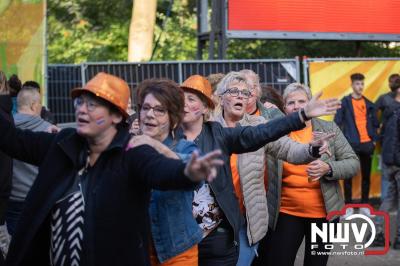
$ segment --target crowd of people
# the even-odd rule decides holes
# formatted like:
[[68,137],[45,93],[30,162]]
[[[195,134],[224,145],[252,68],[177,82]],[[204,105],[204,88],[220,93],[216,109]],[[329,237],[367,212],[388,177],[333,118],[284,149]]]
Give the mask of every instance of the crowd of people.
[[[352,201],[352,178],[362,169],[362,203],[369,203],[371,160],[376,144],[380,141],[382,148],[382,203],[379,209],[388,211],[400,203],[400,75],[394,74],[389,77],[390,92],[381,96],[375,104],[363,96],[364,76],[355,72],[349,79],[353,92],[342,99],[321,99],[321,92],[313,96],[307,86],[297,83],[289,84],[281,94],[271,87],[263,87],[257,74],[251,70],[245,70],[207,76],[192,75],[180,85],[169,79],[151,79],[141,82],[136,89],[137,108],[132,107],[131,89],[124,80],[106,73],[99,73],[83,87],[72,90],[71,95],[75,110],[76,128],[59,129],[55,124],[54,116],[41,105],[40,85],[33,81],[21,82],[15,75],[7,79],[0,71],[0,246],[6,265],[150,265],[154,266],[185,265],[211,266],[216,265],[293,265],[301,243],[305,240],[304,265],[327,265],[329,255],[314,255],[311,249],[311,224],[338,223],[341,217],[335,216],[327,221],[328,213],[339,210]],[[374,245],[384,245],[383,222],[378,219],[379,228]],[[400,250],[400,229],[392,247]],[[334,121],[326,121],[317,117],[335,114]],[[344,180],[344,198],[339,180]],[[369,215],[368,209],[359,209],[362,214]],[[317,251],[325,251],[324,245],[319,245]],[[347,215],[354,213],[355,209],[348,209]]]

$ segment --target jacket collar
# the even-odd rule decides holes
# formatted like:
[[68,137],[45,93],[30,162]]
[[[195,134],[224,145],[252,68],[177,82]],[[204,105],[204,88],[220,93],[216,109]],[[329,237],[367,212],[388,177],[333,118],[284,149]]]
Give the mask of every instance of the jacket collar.
[[[70,159],[74,164],[78,164],[77,159],[82,150],[86,148],[88,144],[85,138],[81,136],[74,130],[73,132],[64,138],[59,141],[58,144],[64,152]],[[123,149],[128,141],[130,136],[128,128],[124,128],[118,130],[111,143],[104,152],[108,152],[115,149]]]
[[[225,120],[223,116],[223,112],[221,112],[215,117],[214,121],[219,123],[224,127],[228,127]],[[236,124],[236,125],[241,124],[242,120],[246,119],[247,114],[245,114],[243,118],[239,121]]]
[[[354,112],[353,105],[351,101],[353,97],[352,95],[351,97],[351,93],[345,97],[344,100],[344,101],[348,102],[346,104],[348,105],[347,108],[350,108],[351,111],[354,115]],[[374,108],[374,104],[369,100],[368,99],[368,98],[363,95],[362,96],[363,100],[364,98],[365,103],[365,107],[370,111]]]
[[[366,107],[368,108],[372,107],[372,102],[367,98],[363,95],[362,96],[362,97],[365,101]],[[348,101],[348,104],[351,104],[352,96],[350,93],[349,95],[347,95],[344,99]]]

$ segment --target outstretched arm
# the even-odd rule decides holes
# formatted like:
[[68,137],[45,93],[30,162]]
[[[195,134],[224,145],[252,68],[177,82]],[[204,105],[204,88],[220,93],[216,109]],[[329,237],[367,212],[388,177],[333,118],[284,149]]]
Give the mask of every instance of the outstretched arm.
[[141,145],[132,148],[128,151],[129,155],[129,173],[133,176],[139,177],[141,182],[142,182],[148,187],[160,190],[179,189],[189,189],[194,187],[197,183],[206,179],[211,182],[215,177],[216,173],[216,167],[224,163],[219,159],[220,153],[219,151],[209,153],[202,157],[198,157],[198,153],[194,153],[188,163],[186,164],[179,160],[171,159],[167,158],[159,153],[148,145]]
[[312,118],[335,113],[337,109],[341,107],[341,103],[336,99],[319,100],[322,94],[318,93],[311,99],[304,109],[299,112],[293,113],[285,117],[275,119],[265,124],[262,124],[254,127],[224,128],[224,139],[226,147],[230,150],[231,153],[243,153],[255,151],[268,143],[276,140],[286,135],[292,131],[295,131],[301,129],[305,126],[304,121]]
[[251,126],[230,128],[223,128],[225,145],[230,151],[230,153],[237,153],[237,154],[255,151],[266,145],[268,143],[276,140],[294,130],[302,129],[305,125],[300,118],[298,113],[294,113],[290,115],[272,120],[266,123],[255,126]]
[[40,165],[44,158],[47,153],[48,149],[55,138],[55,134],[53,134],[42,132],[33,132],[26,130],[22,130],[15,128],[15,126],[3,117],[0,114],[0,150],[11,157],[34,165]]
[[[310,143],[304,144],[297,142],[293,140],[289,137],[285,136],[274,142],[270,143],[266,146],[266,152],[277,158],[288,162],[292,164],[305,164],[310,162],[318,158],[324,153],[328,154],[328,156],[331,156],[329,149],[329,144],[328,140],[334,137],[334,133],[329,134],[320,132],[313,132],[313,139]],[[313,149],[319,149],[318,152],[314,154]]]

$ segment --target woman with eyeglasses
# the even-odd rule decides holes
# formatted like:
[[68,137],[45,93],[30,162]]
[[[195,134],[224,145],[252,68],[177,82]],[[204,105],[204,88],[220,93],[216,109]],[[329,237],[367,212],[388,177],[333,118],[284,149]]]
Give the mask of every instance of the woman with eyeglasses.
[[[316,145],[321,142],[322,136],[317,140],[310,141],[310,143],[302,144],[292,141],[289,137],[285,136],[276,141],[271,142],[255,151],[239,154],[232,154],[230,158],[230,164],[232,175],[234,188],[244,222],[240,229],[239,234],[240,244],[239,253],[238,266],[250,266],[257,253],[258,242],[266,235],[268,228],[268,209],[264,181],[266,158],[266,154],[297,164],[301,164],[310,162],[315,159],[309,152],[309,144]],[[250,115],[246,113],[246,109],[251,93],[249,89],[251,85],[242,73],[238,72],[231,72],[222,80],[216,91],[220,98],[220,115],[213,120],[218,122],[225,128],[232,128],[244,126],[256,126],[267,122],[262,116]],[[328,133],[323,137],[327,139],[331,137]],[[321,151],[325,152],[325,147],[321,147]]]
[[[217,122],[207,121],[209,112],[215,107],[211,97],[212,91],[209,83],[203,76],[195,75],[188,78],[181,86],[185,93],[185,101],[184,116],[182,125],[183,133],[187,139],[194,142],[202,152],[207,152],[217,148],[222,150],[224,166],[217,170],[217,179],[212,182],[207,182],[195,191],[193,206],[193,212],[197,221],[203,232],[203,239],[199,245],[199,265],[236,265],[239,253],[239,231],[243,222],[237,199],[234,193],[230,163],[232,153],[239,154],[258,150],[269,142],[274,141],[294,130],[300,129],[305,126],[304,122],[314,117],[334,113],[340,106],[340,102],[335,99],[319,100],[319,95],[311,100],[308,105],[297,113],[256,126],[252,126],[229,128],[224,128]],[[232,87],[225,87],[224,89],[229,95],[249,97],[249,92],[236,89]],[[232,106],[232,110],[240,107]],[[233,84],[225,84],[229,86]]]
[[[192,214],[193,190],[183,190],[163,191],[152,189],[149,212],[150,216],[151,238],[150,258],[152,266],[198,266],[198,250],[197,245],[202,239],[202,232]],[[176,132],[182,123],[184,104],[184,94],[179,85],[168,79],[152,79],[141,82],[137,89],[138,93],[139,117],[140,130],[143,135],[133,138],[131,144],[136,146],[140,143],[145,143],[150,145],[168,157],[187,161],[192,153],[198,148],[194,143],[183,139],[178,139]]]
[[148,209],[151,189],[167,190],[172,189],[192,189],[205,178],[213,179],[216,166],[221,164],[218,151],[199,158],[194,153],[186,165],[178,160],[168,159],[148,145],[142,145],[126,150],[130,138],[129,129],[125,121],[128,116],[126,111],[130,92],[126,82],[114,76],[104,73],[99,73],[84,86],[71,92],[74,103],[77,128],[63,130],[57,134],[53,134],[24,131],[17,129],[6,120],[0,117],[0,150],[14,158],[40,167],[39,174],[27,197],[25,206],[13,237],[7,258],[7,265],[148,265],[149,229]]

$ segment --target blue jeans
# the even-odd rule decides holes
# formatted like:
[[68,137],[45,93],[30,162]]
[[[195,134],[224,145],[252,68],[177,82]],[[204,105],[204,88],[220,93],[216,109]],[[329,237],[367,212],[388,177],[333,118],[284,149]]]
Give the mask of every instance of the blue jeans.
[[239,247],[239,258],[237,264],[237,266],[250,266],[255,257],[256,256],[259,243],[257,243],[252,246],[249,245],[249,243],[247,235],[247,224],[245,224],[240,228],[239,235],[240,244]]

